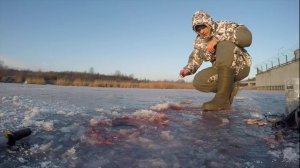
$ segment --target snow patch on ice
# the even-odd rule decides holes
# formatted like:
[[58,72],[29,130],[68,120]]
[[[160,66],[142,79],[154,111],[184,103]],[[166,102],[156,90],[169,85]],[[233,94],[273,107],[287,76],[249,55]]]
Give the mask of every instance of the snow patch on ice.
[[247,97],[239,96],[235,96],[235,99],[238,100],[242,100],[247,99]]
[[17,158],[20,163],[25,163],[26,161],[24,158],[20,157]]
[[76,112],[72,111],[68,112],[66,111],[60,110],[55,113],[59,115],[63,115],[67,117],[68,117],[76,115]]
[[285,148],[283,151],[283,157],[284,161],[290,162],[297,161],[299,157],[299,154],[297,154],[297,151],[291,147],[287,147],[289,148]]
[[19,99],[19,97],[17,96],[13,96],[12,100],[14,101],[18,101]]
[[74,146],[73,147],[67,150],[63,155],[64,158],[69,159],[75,160],[79,157],[76,156],[76,150]]
[[140,109],[142,110],[138,110],[132,114],[133,116],[134,117],[139,120],[142,120],[146,122],[154,123],[164,125],[168,123],[168,120],[166,115],[161,113],[160,113],[150,110]]
[[76,133],[75,129],[76,131],[77,130],[77,133],[79,131],[77,129],[79,128],[80,127],[78,123],[74,123],[73,125],[66,127],[62,127],[60,130],[61,132],[66,133],[73,132],[74,130]]
[[40,163],[41,167],[42,168],[46,168],[51,167],[50,164],[51,166],[51,161],[45,161]]
[[254,113],[250,113],[251,117],[253,118],[264,119],[265,118],[264,115],[260,114],[256,112],[252,112]]
[[90,122],[90,126],[95,126],[99,124],[108,125],[112,125],[112,121],[109,119],[107,119],[101,116],[97,116],[93,117],[91,120],[90,118],[89,124]]
[[40,111],[38,107],[35,107],[33,108],[29,111],[25,111],[25,115],[24,120],[29,120],[34,117],[40,113]]
[[162,131],[160,135],[161,138],[165,140],[169,141],[174,139],[174,137],[175,136],[171,135],[170,131]]
[[279,151],[268,151],[268,155],[269,154],[277,158],[280,158],[281,152]]
[[69,112],[65,114],[66,117],[73,116],[77,113],[74,112]]
[[112,116],[120,116],[120,113],[116,112],[118,111],[113,111],[112,114]]
[[122,108],[118,106],[114,106],[110,108],[110,110],[115,111],[121,111],[122,109]]
[[34,124],[37,126],[42,128],[43,130],[48,131],[53,131],[54,129],[54,125],[52,120],[50,121],[38,121]]
[[96,108],[95,111],[99,112],[103,112],[105,110],[102,108]]
[[158,114],[157,112],[151,110],[141,109],[142,110],[138,110],[132,114],[135,116],[141,117],[145,117],[146,118],[147,117],[151,117]]
[[33,118],[39,114],[40,114],[40,109],[37,107],[33,107],[31,110],[27,111],[25,111],[24,116],[23,123],[22,121],[23,125],[22,123],[23,126],[28,126],[32,124],[33,124]]
[[269,154],[278,159],[281,158],[284,160],[282,161],[289,162],[297,162],[299,159],[299,148],[297,148],[298,145],[291,147],[287,147],[282,150],[278,150],[268,151],[268,155]]
[[44,153],[50,150],[51,150],[51,146],[53,145],[53,141],[51,141],[49,142],[44,144],[38,145],[40,144],[35,144],[29,149],[29,153],[32,155],[40,153]]
[[49,149],[53,143],[53,141],[49,142],[50,143],[40,145],[39,150],[44,152],[48,150],[49,150]]
[[73,147],[66,152],[71,156],[73,156],[76,152],[76,151],[74,147]]
[[14,104],[12,105],[19,106],[22,104],[19,99],[21,99],[17,96],[15,96],[12,98],[13,103]]
[[152,110],[162,112],[162,111],[166,111],[171,109],[175,110],[179,110],[183,108],[182,104],[178,103],[160,103],[162,104],[157,104],[149,108]]
[[55,113],[61,115],[66,115],[67,113],[67,112],[60,110],[59,110]]

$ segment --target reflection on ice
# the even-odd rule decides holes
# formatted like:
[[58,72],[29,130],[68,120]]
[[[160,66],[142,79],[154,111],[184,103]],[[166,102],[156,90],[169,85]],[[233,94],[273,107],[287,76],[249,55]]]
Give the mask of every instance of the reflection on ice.
[[[0,167],[121,167],[199,167],[199,165],[203,167],[299,167],[299,133],[292,131],[282,133],[282,140],[278,138],[278,130],[272,129],[271,118],[265,118],[270,115],[279,116],[284,110],[284,93],[274,92],[241,91],[234,102],[232,111],[218,112],[207,113],[202,111],[199,105],[211,98],[192,90],[168,90],[116,89],[48,86],[5,84],[0,84],[0,130],[29,127],[34,131],[30,137],[22,139],[16,146],[9,148],[0,143]],[[244,121],[248,119],[267,122],[262,127],[257,124],[249,125]]]

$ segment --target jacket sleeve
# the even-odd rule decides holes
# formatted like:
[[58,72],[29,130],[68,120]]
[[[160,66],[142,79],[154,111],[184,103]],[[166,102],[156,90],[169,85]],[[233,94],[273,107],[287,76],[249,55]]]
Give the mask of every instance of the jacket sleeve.
[[198,49],[194,48],[194,49],[190,55],[188,60],[188,64],[183,68],[189,70],[191,74],[194,74],[196,72],[203,62],[203,60],[201,56],[201,51]]
[[218,23],[218,26],[216,32],[214,33],[214,37],[219,41],[230,41],[232,42],[239,47],[247,47],[251,45],[252,41],[252,35],[248,28],[243,25],[227,21],[223,21],[223,22]]

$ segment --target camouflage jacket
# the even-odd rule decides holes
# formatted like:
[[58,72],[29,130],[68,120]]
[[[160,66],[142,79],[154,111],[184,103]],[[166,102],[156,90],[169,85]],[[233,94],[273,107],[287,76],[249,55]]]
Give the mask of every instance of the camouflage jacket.
[[211,36],[204,38],[198,35],[196,37],[194,44],[194,49],[189,57],[188,64],[183,68],[189,70],[193,75],[204,61],[210,61],[214,65],[216,59],[216,55],[206,51],[207,44],[213,37],[219,41],[230,41],[236,45],[236,46],[233,52],[234,57],[233,62],[231,68],[235,69],[235,73],[238,74],[240,70],[246,66],[251,67],[251,57],[248,53],[244,48],[238,46],[238,40],[239,40],[236,36],[236,29],[240,26],[244,26],[230,21],[222,21],[214,22],[210,16],[206,13],[202,11],[198,11],[193,15],[192,22],[193,29],[195,32],[195,26],[199,25],[203,25],[210,26],[212,30]]

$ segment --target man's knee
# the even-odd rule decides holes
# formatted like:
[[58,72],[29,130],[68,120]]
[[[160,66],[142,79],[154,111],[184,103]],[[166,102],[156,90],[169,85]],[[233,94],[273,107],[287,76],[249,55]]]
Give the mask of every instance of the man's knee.
[[210,80],[208,79],[217,74],[217,70],[215,68],[211,67],[204,69],[196,74],[194,78],[193,83],[194,88],[198,90],[198,91],[205,92],[215,92],[216,88],[216,83],[213,81],[208,81]]
[[204,79],[194,78],[193,83],[194,88],[199,91],[204,92],[214,92],[215,88],[214,86],[210,84],[206,81]]
[[252,41],[252,34],[248,28],[244,26],[241,26],[237,28],[236,33],[236,42],[239,47],[249,47],[251,45]]

